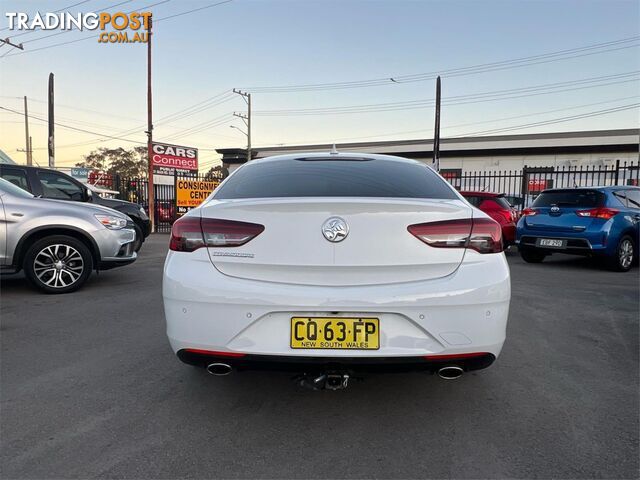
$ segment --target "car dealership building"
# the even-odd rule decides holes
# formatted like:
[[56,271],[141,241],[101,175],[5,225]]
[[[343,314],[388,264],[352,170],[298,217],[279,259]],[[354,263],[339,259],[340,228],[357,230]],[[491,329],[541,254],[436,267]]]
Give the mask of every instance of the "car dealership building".
[[[585,131],[472,137],[446,138],[441,140],[440,153],[440,167],[444,170],[460,170],[464,172],[477,172],[521,170],[525,167],[551,167],[556,169],[571,167],[606,167],[618,161],[622,164],[639,161],[640,129],[621,129],[617,130]],[[348,143],[337,143],[336,148],[342,152],[356,152],[395,155],[431,163],[433,156],[433,139],[428,139]],[[297,153],[331,151],[332,144],[311,145],[279,146],[252,149],[252,159],[275,155]],[[238,148],[225,148],[216,150],[222,157],[222,161],[231,172],[246,160],[246,150]]]

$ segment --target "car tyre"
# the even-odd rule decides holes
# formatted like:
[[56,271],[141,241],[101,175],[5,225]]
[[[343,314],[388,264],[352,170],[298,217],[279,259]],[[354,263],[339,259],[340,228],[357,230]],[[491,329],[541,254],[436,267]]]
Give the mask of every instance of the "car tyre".
[[637,254],[636,251],[636,246],[631,236],[627,235],[623,235],[619,241],[614,254],[607,259],[607,265],[610,270],[621,272],[629,271],[634,263],[635,258]]
[[523,260],[528,263],[541,263],[547,255],[542,252],[530,249],[521,249],[520,254]]
[[134,225],[135,234],[134,247],[134,251],[137,252],[140,250],[144,241],[144,236],[143,238],[142,230],[136,225]]
[[38,240],[30,246],[25,255],[23,265],[26,277],[31,284],[43,292],[50,294],[59,294],[68,293],[78,290],[87,280],[93,269],[93,258],[90,250],[84,243],[77,239],[66,235],[55,235]]

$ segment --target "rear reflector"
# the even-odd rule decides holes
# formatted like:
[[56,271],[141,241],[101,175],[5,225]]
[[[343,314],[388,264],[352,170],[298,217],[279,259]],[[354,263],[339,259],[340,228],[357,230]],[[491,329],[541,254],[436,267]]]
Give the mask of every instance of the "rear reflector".
[[521,216],[532,216],[537,214],[538,213],[537,210],[536,210],[532,208],[526,208],[521,212]]
[[236,352],[229,352],[213,351],[198,349],[194,349],[188,348],[184,350],[190,353],[220,357],[224,357],[235,358],[243,357],[247,354]]
[[452,354],[440,355],[427,355],[423,356],[424,359],[429,360],[452,360],[470,358],[481,357],[489,354],[486,352],[475,352],[471,353]]
[[586,210],[580,210],[576,211],[577,216],[586,217],[605,219],[607,220],[615,216],[620,211],[615,209],[602,207]]
[[264,225],[227,220],[193,217],[182,217],[173,224],[169,249],[175,251],[183,251],[190,252],[202,247],[237,247],[245,244],[264,231]]
[[478,218],[476,219],[462,219],[416,224],[408,226],[408,231],[422,241],[430,246],[438,248],[470,248],[480,253],[497,253],[503,251],[501,226],[495,221],[488,218]]

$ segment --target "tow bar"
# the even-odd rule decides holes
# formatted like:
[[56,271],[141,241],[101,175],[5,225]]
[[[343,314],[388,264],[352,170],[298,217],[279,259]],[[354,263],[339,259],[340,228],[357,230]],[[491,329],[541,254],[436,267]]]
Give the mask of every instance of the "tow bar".
[[313,374],[315,375],[305,374],[295,378],[295,383],[302,387],[314,390],[339,390],[346,389],[348,385],[350,377],[349,374],[330,372],[332,373]]

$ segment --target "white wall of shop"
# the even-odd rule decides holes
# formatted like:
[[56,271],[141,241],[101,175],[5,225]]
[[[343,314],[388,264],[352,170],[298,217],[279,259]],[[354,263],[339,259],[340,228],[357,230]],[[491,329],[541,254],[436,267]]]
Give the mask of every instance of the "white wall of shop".
[[[556,169],[582,167],[593,167],[614,166],[619,159],[621,164],[634,162],[636,165],[638,161],[638,153],[587,153],[583,154],[559,155],[533,155],[511,156],[489,156],[441,158],[440,168],[461,168],[463,172],[468,173],[476,171],[484,172],[491,171],[522,170],[524,166],[533,167],[555,167]],[[421,158],[426,163],[431,164],[432,158]]]

